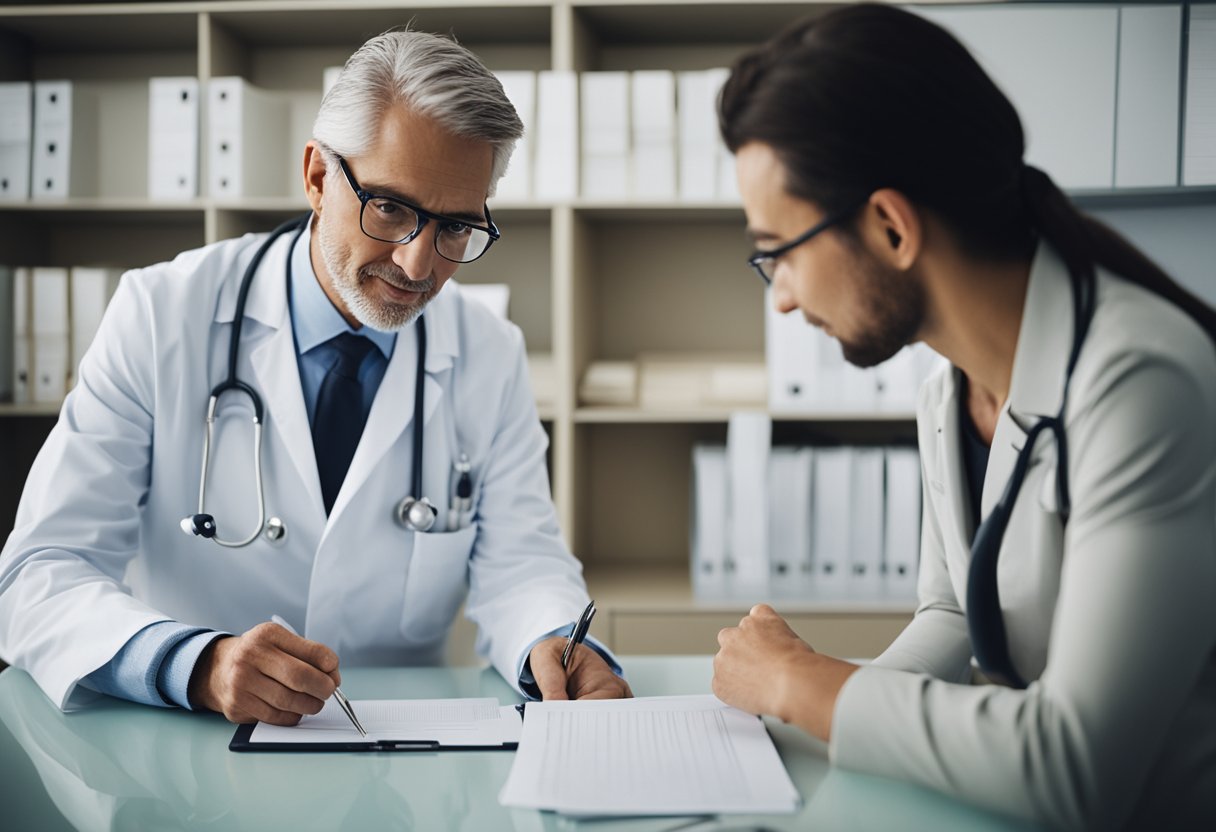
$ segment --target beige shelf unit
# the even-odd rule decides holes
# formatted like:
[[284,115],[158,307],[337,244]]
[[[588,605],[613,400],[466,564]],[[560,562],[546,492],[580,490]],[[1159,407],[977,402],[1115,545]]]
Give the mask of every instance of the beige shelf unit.
[[[495,69],[572,70],[701,69],[724,65],[790,21],[846,3],[725,0],[354,0],[217,0],[0,7],[0,80],[73,79],[102,83],[109,117],[97,154],[105,172],[98,197],[0,205],[0,262],[22,265],[142,265],[171,257],[183,249],[272,226],[307,207],[298,187],[299,155],[320,98],[321,69],[340,63],[365,37],[411,21],[418,30],[451,31]],[[590,362],[657,350],[763,353],[763,292],[742,262],[747,252],[741,208],[726,201],[644,203],[575,199],[565,203],[491,203],[505,236],[489,257],[461,271],[463,281],[510,283],[513,313],[533,351],[554,355],[557,398],[542,414],[551,437],[550,470],[563,529],[587,567],[591,591],[603,599],[617,650],[713,650],[704,635],[746,611],[747,603],[706,608],[693,603],[687,576],[690,450],[697,441],[723,441],[728,414],[720,408],[673,411],[579,407],[576,382]],[[163,204],[145,200],[146,97],[137,93],[153,75],[195,75],[203,81],[229,73],[281,93],[291,100],[292,145],[283,151],[282,192],[272,197]],[[912,415],[835,414],[821,418],[774,414],[782,441],[888,442],[914,439]],[[799,609],[800,627],[834,615],[846,635],[878,623],[866,643],[840,641],[838,653],[871,656],[911,612],[864,604],[846,609]],[[0,416],[53,416],[53,409],[0,406]],[[1158,189],[1134,199],[1169,202],[1185,189]],[[696,644],[656,637],[655,630],[692,633]],[[1120,193],[1085,193],[1098,203],[1120,202]],[[1189,189],[1210,202],[1216,189]],[[20,492],[20,483],[5,482],[6,491]]]

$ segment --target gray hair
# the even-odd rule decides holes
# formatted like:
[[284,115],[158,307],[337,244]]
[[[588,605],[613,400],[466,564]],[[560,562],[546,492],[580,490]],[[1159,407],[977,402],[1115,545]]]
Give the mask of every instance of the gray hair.
[[345,157],[356,157],[370,150],[385,112],[397,103],[436,121],[456,136],[489,142],[493,149],[493,165],[489,191],[492,196],[499,178],[505,173],[512,153],[523,132],[522,122],[498,80],[473,53],[450,38],[416,31],[390,31],[368,40],[347,61],[335,84],[324,98],[313,127],[313,137],[329,151]]

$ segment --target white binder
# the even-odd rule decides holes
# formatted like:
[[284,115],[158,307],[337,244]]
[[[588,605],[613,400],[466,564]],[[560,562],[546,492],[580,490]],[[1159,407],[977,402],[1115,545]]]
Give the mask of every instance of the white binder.
[[507,284],[474,284],[462,283],[460,287],[461,293],[466,299],[482,305],[493,313],[497,317],[503,320],[507,320],[511,287]]
[[576,75],[572,71],[540,71],[537,78],[537,130],[535,152],[536,163],[534,171],[534,197],[539,200],[571,200],[576,197],[579,182],[578,135],[578,84]]
[[877,382],[875,409],[882,413],[914,414],[921,385],[946,361],[923,343],[916,343],[908,346],[882,364],[872,370]]
[[287,193],[287,168],[283,156],[289,149],[287,143],[289,120],[288,101],[281,96],[251,85],[244,78],[230,76],[211,79],[208,91],[208,185],[210,197],[237,198],[255,196],[278,196]]
[[777,447],[772,449],[769,464],[769,542],[772,594],[777,597],[802,598],[809,594],[813,574],[812,523],[813,501],[814,451],[810,448]]
[[12,401],[17,404],[25,404],[32,401],[33,378],[32,273],[29,268],[16,268],[13,273],[12,334]]
[[31,193],[34,198],[61,199],[71,196],[93,196],[97,194],[99,160],[97,156],[98,108],[97,90],[84,83],[67,81],[36,81],[34,85],[33,142],[31,169]]
[[322,77],[322,101],[330,91],[337,81],[344,67],[342,66],[331,66],[323,68]]
[[723,597],[727,592],[727,540],[729,525],[726,449],[719,445],[696,445],[693,449],[693,476],[691,526],[690,530],[692,582],[695,596],[699,598]]
[[1117,48],[1119,23],[1117,7],[1071,7],[1044,3],[1027,5],[1007,4],[971,7],[918,7],[914,10],[954,32],[1015,106],[1026,130],[1026,161],[1044,169],[1063,188],[1110,188],[1113,183]]
[[634,71],[631,76],[632,154],[631,177],[631,196],[639,200],[670,200],[676,197],[676,108],[675,73],[666,70]]
[[31,151],[33,125],[32,84],[28,82],[0,82],[0,201],[24,201],[30,197]]
[[798,311],[782,315],[774,310],[769,289],[766,299],[766,354],[769,377],[768,391],[770,410],[781,413],[871,413],[878,408],[878,377],[874,370],[863,370],[846,363],[839,342],[808,323]]
[[880,448],[854,448],[852,454],[849,554],[849,581],[848,594],[850,598],[872,598],[882,594],[882,574],[884,522],[884,450]]
[[717,105],[723,87],[730,75],[729,68],[716,68],[706,71],[710,90],[710,105],[714,128],[714,143],[717,149],[716,197],[721,201],[739,202],[741,198],[738,188],[735,166],[735,157],[727,148],[718,128]]
[[69,291],[68,270],[63,268],[40,267],[32,269],[33,321],[33,381],[31,397],[35,403],[59,403],[66,394],[68,386],[70,354],[69,349]]
[[765,593],[769,585],[768,515],[768,466],[771,444],[772,422],[767,413],[739,412],[731,415],[727,429],[727,451],[731,522],[729,540],[730,592],[734,595],[754,595]]
[[1114,183],[1116,187],[1173,186],[1178,182],[1178,141],[1180,92],[1181,6],[1153,6],[1120,8],[1119,50]]
[[70,366],[74,383],[77,377],[77,372],[84,355],[90,346],[100,326],[106,307],[116,288],[122,270],[99,267],[74,267],[70,274],[71,353]]
[[149,80],[149,129],[148,196],[154,200],[178,200],[191,199],[198,196],[199,84],[197,77],[154,77]]
[[629,73],[615,71],[611,72],[585,72],[580,75],[582,179],[581,195],[586,198],[623,200],[628,196],[630,135]]
[[524,134],[517,144],[506,172],[496,186],[495,197],[500,200],[511,200],[526,201],[532,197],[533,159],[536,125],[536,108],[537,86],[536,73],[531,71],[496,71],[495,75],[502,85],[504,92],[514,107],[524,126]]
[[851,502],[853,491],[852,449],[846,447],[816,448],[814,464],[813,564],[812,594],[819,598],[841,598],[848,591],[852,524],[851,519]]
[[714,200],[717,195],[717,183],[720,153],[716,118],[714,110],[715,100],[714,76],[708,71],[683,71],[678,74],[678,96],[677,103],[679,134],[679,186],[680,198],[685,201],[697,201]]
[[1184,136],[1183,185],[1216,185],[1216,5],[1190,5],[1190,10]]
[[16,277],[14,268],[10,266],[0,265],[0,402],[11,402],[13,397],[14,375],[15,366],[14,351],[16,337],[14,316],[15,288]]
[[921,515],[921,475],[918,451],[913,448],[889,448],[886,452],[886,483],[883,582],[884,595],[894,598],[915,598],[919,558]]

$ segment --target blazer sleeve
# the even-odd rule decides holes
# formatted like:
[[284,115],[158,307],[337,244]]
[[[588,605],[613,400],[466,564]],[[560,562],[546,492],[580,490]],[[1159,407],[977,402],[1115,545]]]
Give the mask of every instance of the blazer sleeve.
[[995,686],[969,687],[885,667],[864,667],[849,679],[837,700],[829,751],[834,762],[848,768],[908,780],[1008,813],[1027,816],[1057,827],[1106,829],[1119,827],[1132,809],[1181,707],[1192,693],[1216,642],[1216,617],[1211,613],[1216,576],[1216,467],[1216,366],[1209,345],[1201,361],[1150,355],[1117,355],[1094,371],[1093,380],[1074,401],[1070,438],[1073,512],[1065,533],[1062,571],[1045,672],[1024,691]]
[[971,652],[965,617],[954,591],[948,570],[941,526],[938,517],[941,499],[930,486],[929,459],[936,459],[936,434],[933,420],[938,404],[933,395],[934,390],[940,395],[939,384],[931,382],[921,389],[918,411],[922,490],[922,525],[917,587],[918,605],[913,620],[886,650],[872,662],[872,666],[926,674],[935,678],[959,682],[969,680]]

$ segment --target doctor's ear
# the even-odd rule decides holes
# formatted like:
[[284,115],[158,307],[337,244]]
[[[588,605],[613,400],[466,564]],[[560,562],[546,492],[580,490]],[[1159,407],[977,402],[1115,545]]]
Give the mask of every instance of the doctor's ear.
[[325,157],[319,145],[314,139],[307,143],[304,151],[303,166],[304,183],[306,196],[315,214],[320,214],[327,169]]
[[872,251],[898,269],[909,269],[919,254],[923,238],[923,227],[919,210],[903,193],[893,189],[880,189],[871,195],[868,206],[868,220],[865,224],[865,235],[871,238]]

